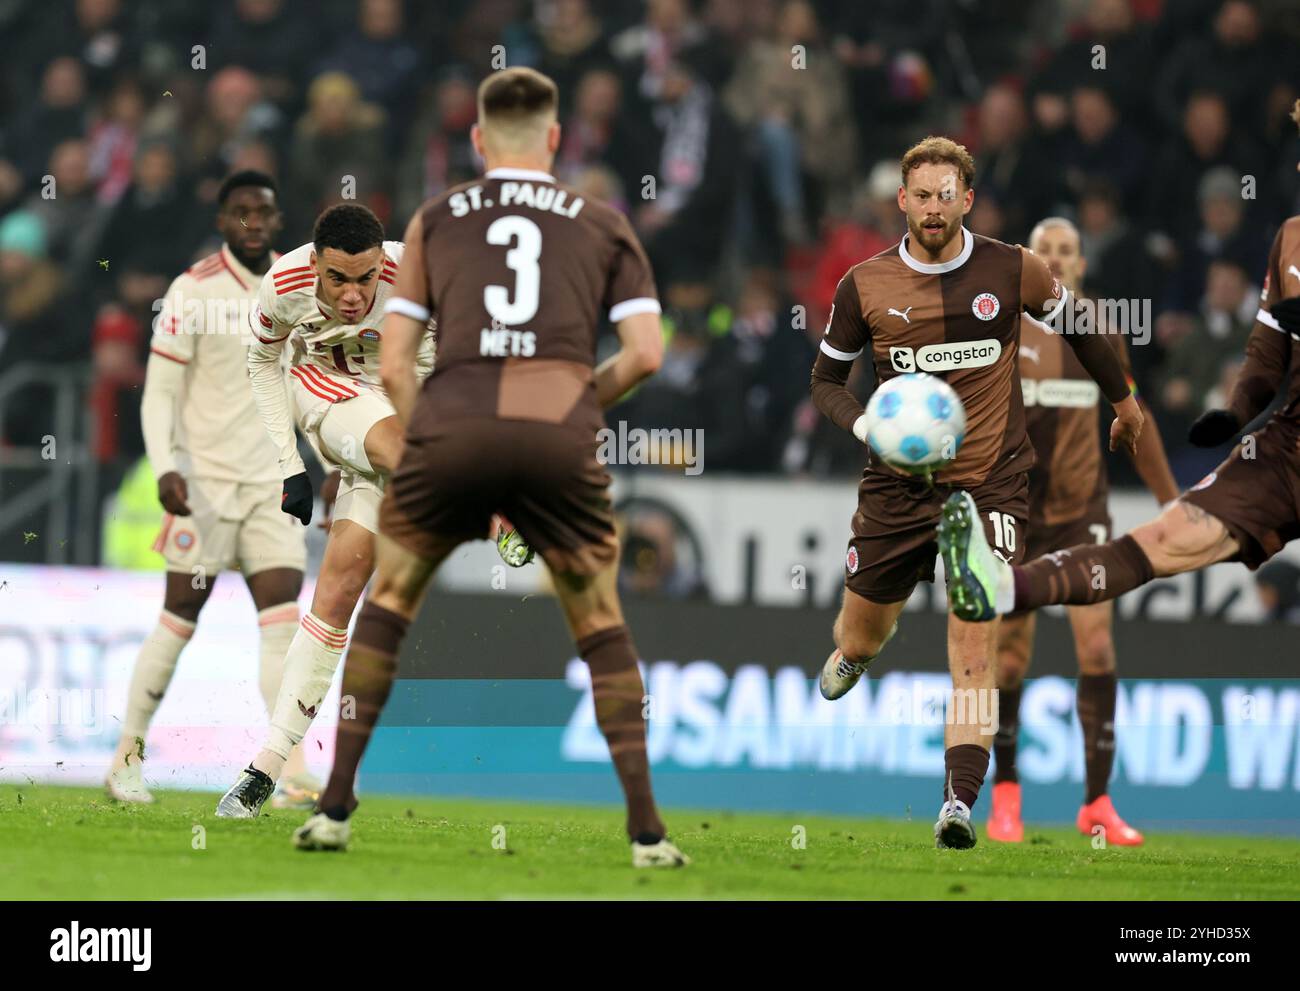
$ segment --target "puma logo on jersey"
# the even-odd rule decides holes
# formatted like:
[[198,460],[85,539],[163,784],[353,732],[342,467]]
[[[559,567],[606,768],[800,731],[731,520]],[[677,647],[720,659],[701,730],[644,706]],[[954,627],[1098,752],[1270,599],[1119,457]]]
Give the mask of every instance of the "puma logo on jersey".
[[1020,345],[1020,352],[1037,364],[1040,363],[1040,356],[1038,348],[1022,344]]
[[910,319],[908,315],[913,306],[909,306],[905,310],[901,311],[892,307],[887,310],[887,315],[892,315],[900,317],[907,323],[910,325]]

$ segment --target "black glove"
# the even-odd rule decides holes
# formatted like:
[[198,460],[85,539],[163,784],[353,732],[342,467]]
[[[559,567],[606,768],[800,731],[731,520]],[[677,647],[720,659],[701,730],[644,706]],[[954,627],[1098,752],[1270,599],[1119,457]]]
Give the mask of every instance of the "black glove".
[[1293,335],[1300,335],[1300,297],[1293,297],[1278,302],[1271,307],[1269,311],[1271,316],[1276,320],[1283,330]]
[[311,483],[308,475],[305,471],[284,480],[281,507],[284,512],[299,519],[305,526],[309,524],[312,516],[314,498]]
[[1221,445],[1235,436],[1242,429],[1237,417],[1228,410],[1212,409],[1204,413],[1193,423],[1188,432],[1188,438],[1191,444],[1198,447],[1213,447]]

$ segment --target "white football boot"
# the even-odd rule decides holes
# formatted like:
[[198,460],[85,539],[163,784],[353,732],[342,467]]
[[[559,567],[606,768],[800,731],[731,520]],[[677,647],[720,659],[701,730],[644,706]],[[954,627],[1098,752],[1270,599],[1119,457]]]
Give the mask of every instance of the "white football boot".
[[841,697],[854,687],[899,628],[896,620],[875,656],[859,662],[850,662],[838,648],[831,653],[824,665],[819,680],[819,689],[824,699],[835,700]]
[[111,770],[105,782],[105,788],[109,797],[118,801],[145,804],[154,802],[154,798],[143,783],[141,764],[137,762]]
[[936,848],[967,849],[976,846],[976,835],[969,808],[959,800],[950,799],[942,806],[934,828]]
[[665,837],[654,843],[642,843],[636,840],[631,843],[633,866],[637,868],[648,867],[681,867],[691,864],[692,860]]
[[350,825],[348,820],[338,821],[330,818],[321,811],[311,816],[293,835],[293,844],[296,849],[307,851],[346,851],[350,838]]
[[220,798],[214,814],[220,818],[257,818],[263,805],[271,796],[275,787],[274,781],[266,774],[250,765],[243,771],[235,784]]

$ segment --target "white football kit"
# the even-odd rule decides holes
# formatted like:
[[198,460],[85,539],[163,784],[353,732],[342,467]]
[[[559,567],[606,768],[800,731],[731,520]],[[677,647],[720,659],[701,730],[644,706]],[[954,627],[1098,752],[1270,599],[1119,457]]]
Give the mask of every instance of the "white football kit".
[[[296,449],[295,422],[325,464],[341,469],[341,480],[334,508],[334,519],[348,519],[375,533],[385,478],[368,462],[363,440],[375,423],[396,413],[380,381],[380,342],[385,303],[393,294],[394,280],[404,247],[401,242],[385,241],[374,301],[358,323],[344,323],[318,295],[318,280],[311,260],[314,248],[310,242],[280,257],[262,279],[257,305],[248,319],[256,340],[248,352],[248,366],[260,415],[278,453],[280,478],[289,478],[306,470]],[[433,339],[430,331],[420,346],[417,372],[422,381],[433,368]],[[286,398],[280,364],[285,342],[290,343],[288,394]]]
[[282,486],[276,449],[262,427],[247,372],[248,315],[254,307],[259,280],[224,245],[172,281],[154,325],[141,409],[144,442],[155,478],[175,470],[185,478],[191,516],[164,514],[163,527],[154,547],[163,554],[168,571],[215,574],[236,565],[246,576],[272,568],[305,569],[304,527],[280,510]]

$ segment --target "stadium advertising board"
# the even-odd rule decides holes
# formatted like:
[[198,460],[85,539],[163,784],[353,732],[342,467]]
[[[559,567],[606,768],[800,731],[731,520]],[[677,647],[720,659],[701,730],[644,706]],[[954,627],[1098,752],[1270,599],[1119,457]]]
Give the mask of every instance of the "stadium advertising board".
[[[926,613],[908,616],[876,673],[835,704],[820,699],[812,676],[830,648],[831,612],[638,600],[626,609],[644,660],[650,750],[662,803],[711,810],[743,809],[927,818],[939,799],[947,686],[942,618]],[[411,631],[391,699],[361,771],[362,791],[615,802],[618,794],[592,708],[586,666],[576,658],[550,597],[510,592],[476,595],[434,594]],[[1197,620],[1183,623],[1129,621],[1116,628],[1121,670],[1114,793],[1131,820],[1144,827],[1300,833],[1300,689],[1282,627]],[[8,566],[0,625],[0,780],[100,781],[117,736],[131,663],[156,614],[162,589],[155,576]],[[265,718],[256,686],[257,645],[254,609],[240,580],[227,575],[217,587],[151,731],[145,777],[160,786],[220,788],[259,742]],[[1068,628],[1046,616],[1021,709],[1025,735],[1019,763],[1029,821],[1068,821],[1077,807],[1084,777]],[[337,682],[307,740],[307,758],[318,772],[328,770],[337,710]]]
[[[798,481],[715,476],[687,478],[667,472],[615,476],[614,494],[625,524],[655,550],[659,573],[645,576],[645,582],[673,596],[698,595],[723,603],[834,607],[841,596],[850,519],[856,507],[856,486],[851,482]],[[1233,622],[1256,622],[1262,613],[1250,572],[1241,564],[1220,564],[1197,573],[1161,579],[1118,601],[1120,616],[1168,620],[1208,615]],[[440,572],[439,584],[448,590],[478,592],[487,587],[493,566],[501,564],[489,543],[464,545]],[[1112,493],[1109,503],[1116,535],[1152,517],[1159,509],[1146,493]],[[909,610],[936,611],[944,607],[941,586],[921,585],[907,606]],[[530,569],[504,576],[511,590],[523,594],[541,589],[542,572]],[[1300,563],[1300,549],[1290,548],[1282,555]]]

